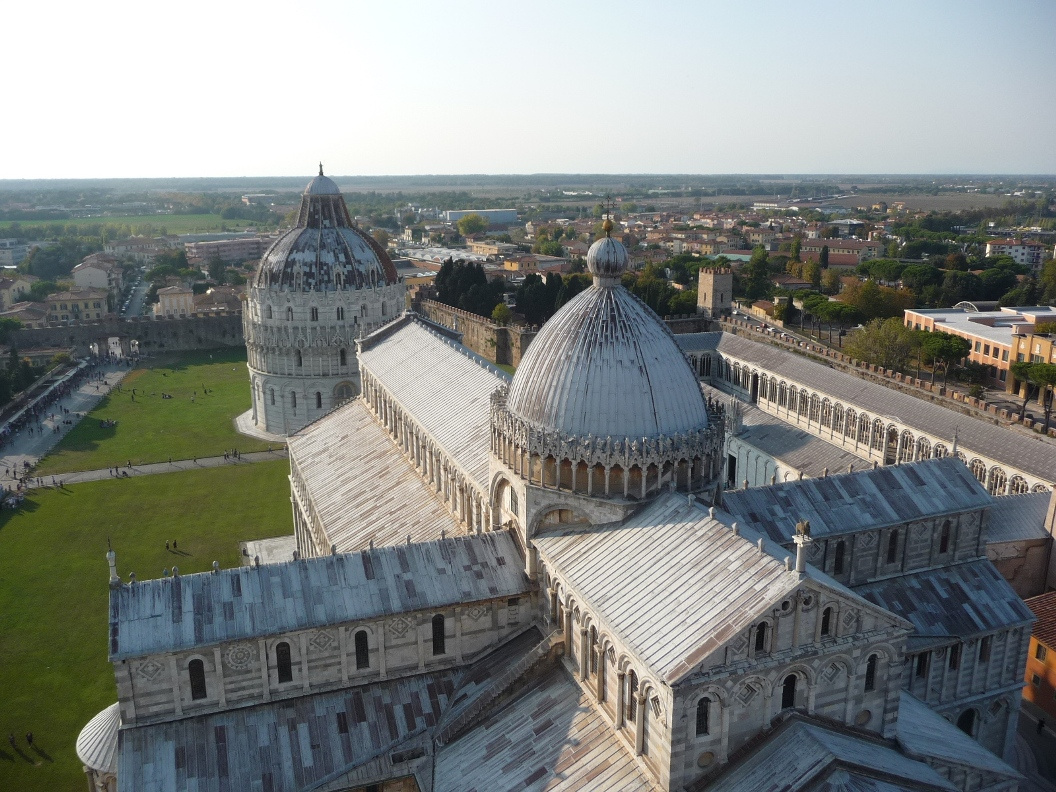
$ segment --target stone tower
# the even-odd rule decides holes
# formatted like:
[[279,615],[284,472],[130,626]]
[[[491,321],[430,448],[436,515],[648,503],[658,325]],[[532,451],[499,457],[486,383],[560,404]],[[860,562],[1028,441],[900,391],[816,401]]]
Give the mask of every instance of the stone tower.
[[248,289],[243,319],[252,395],[253,425],[275,435],[290,434],[361,392],[355,340],[402,313],[404,306],[404,288],[386,251],[367,234],[354,226],[339,187],[322,173],[322,165],[318,176],[310,183],[303,194],[296,226],[282,235],[265,254]]
[[732,309],[733,274],[731,268],[715,268],[703,267],[699,270],[698,281],[698,293],[697,312],[714,319],[723,316],[728,316]]

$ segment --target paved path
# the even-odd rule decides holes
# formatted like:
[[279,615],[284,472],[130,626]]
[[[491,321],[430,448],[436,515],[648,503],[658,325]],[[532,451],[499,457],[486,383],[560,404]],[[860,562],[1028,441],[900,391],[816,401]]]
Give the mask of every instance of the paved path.
[[30,487],[59,485],[60,480],[63,485],[114,478],[129,478],[195,469],[250,464],[257,462],[286,458],[285,447],[273,450],[240,454],[238,458],[221,456],[187,459],[106,469],[91,470],[59,474],[43,477],[43,483],[30,482]]
[[[47,416],[40,422],[41,430],[25,427],[0,450],[0,485],[15,490],[17,473],[26,470],[26,463],[31,468],[61,440],[99,401],[116,387],[130,370],[124,365],[110,365],[95,371],[103,376],[103,380],[91,379],[81,382],[75,390],[47,407]],[[26,486],[31,489],[40,486],[56,486],[117,477],[122,478],[173,472],[192,469],[252,463],[286,457],[284,445],[276,444],[275,450],[241,454],[238,458],[222,456],[177,460],[112,469],[86,470],[30,479]]]
[[0,483],[9,487],[14,483],[14,472],[25,469],[27,463],[31,468],[62,439],[85,414],[95,407],[98,402],[120,383],[130,370],[123,364],[98,367],[93,374],[103,376],[102,380],[92,378],[82,381],[75,390],[48,406],[46,415],[40,422],[41,431],[29,426],[23,428],[0,449]]

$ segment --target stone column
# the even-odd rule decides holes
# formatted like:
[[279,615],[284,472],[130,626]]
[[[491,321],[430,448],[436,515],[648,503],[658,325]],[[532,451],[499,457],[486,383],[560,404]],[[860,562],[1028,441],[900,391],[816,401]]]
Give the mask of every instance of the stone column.
[[589,656],[590,652],[588,634],[587,628],[581,626],[580,631],[580,679],[587,680],[589,676]]
[[617,688],[616,711],[615,728],[618,730],[623,727],[624,721],[625,678],[627,674],[623,671],[617,671],[617,677],[618,683]]
[[644,735],[646,711],[645,712],[646,698],[640,691],[636,696],[635,744],[635,755],[642,755],[644,752]]

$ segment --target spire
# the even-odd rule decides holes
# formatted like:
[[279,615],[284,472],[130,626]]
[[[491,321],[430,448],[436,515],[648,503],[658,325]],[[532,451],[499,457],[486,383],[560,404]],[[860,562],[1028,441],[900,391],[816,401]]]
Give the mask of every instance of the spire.
[[319,165],[319,176],[323,176],[324,175],[323,170],[323,165],[320,160]]

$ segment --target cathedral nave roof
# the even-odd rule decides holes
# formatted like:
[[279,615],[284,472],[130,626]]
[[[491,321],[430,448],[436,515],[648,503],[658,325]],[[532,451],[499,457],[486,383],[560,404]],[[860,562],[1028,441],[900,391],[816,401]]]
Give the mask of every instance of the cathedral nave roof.
[[507,532],[491,532],[424,543],[381,548],[349,554],[323,556],[284,563],[149,580],[110,588],[110,660],[155,653],[189,649],[224,642],[377,618],[381,616],[526,594],[530,588],[515,541]]
[[494,390],[509,381],[508,375],[417,317],[408,315],[370,337],[363,341],[359,355],[361,367],[369,371],[444,451],[486,492],[488,487],[488,459],[490,447],[490,397]]
[[409,535],[414,543],[439,539],[444,530],[451,536],[460,533],[459,524],[432,488],[428,486],[360,397],[289,437],[288,444],[292,464],[305,482],[311,502],[329,541],[337,546],[338,552],[350,552],[365,549],[373,542],[375,546],[405,544]]

